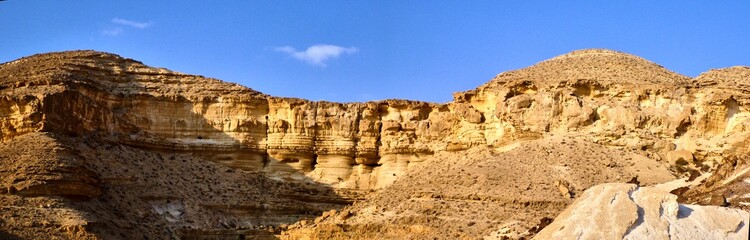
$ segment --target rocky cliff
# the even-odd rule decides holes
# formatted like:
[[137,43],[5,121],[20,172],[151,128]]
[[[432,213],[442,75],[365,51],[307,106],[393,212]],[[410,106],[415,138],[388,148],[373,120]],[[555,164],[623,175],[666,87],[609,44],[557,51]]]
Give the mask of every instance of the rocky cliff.
[[271,97],[241,86],[207,78],[148,67],[139,62],[110,54],[84,51],[35,55],[4,64],[0,70],[0,87],[2,91],[2,126],[0,138],[7,141],[16,136],[35,131],[62,131],[80,134],[94,133],[110,135],[127,144],[152,148],[200,151],[213,161],[244,170],[281,173],[276,166],[282,164],[317,181],[339,187],[362,189],[383,188],[410,167],[436,152],[462,150],[481,145],[499,147],[524,139],[533,139],[548,133],[588,134],[602,144],[632,148],[655,149],[656,158],[666,158],[669,151],[676,149],[689,151],[698,163],[712,165],[721,162],[725,152],[737,155],[749,151],[740,144],[747,138],[747,94],[741,83],[743,68],[713,70],[693,80],[638,57],[608,50],[582,50],[563,55],[524,69],[503,73],[475,90],[454,94],[455,100],[446,105],[402,100],[390,100],[362,103],[338,103]]
[[364,189],[380,188],[389,184],[411,164],[420,162],[426,156],[447,148],[443,140],[458,134],[451,126],[463,119],[455,114],[448,105],[401,100],[391,100],[363,103],[347,103],[317,102],[299,99],[270,97],[241,86],[207,78],[148,67],[136,61],[109,54],[90,51],[70,52],[36,55],[4,64],[0,71],[0,88],[2,92],[2,126],[0,138],[7,141],[17,136],[36,131],[66,132],[80,135],[93,134],[105,135],[125,144],[153,149],[164,149],[196,152],[213,161],[247,171],[265,172],[281,176],[306,175],[319,182],[347,188]]
[[[695,177],[710,172],[723,171],[725,177],[743,171],[735,163],[750,152],[746,145],[750,128],[748,77],[750,68],[736,67],[709,71],[694,79],[680,75],[639,57],[615,51],[594,49],[576,51],[547,60],[526,68],[502,73],[476,89],[454,94],[454,101],[442,104],[403,100],[389,100],[358,103],[338,103],[269,96],[236,84],[147,66],[140,62],[111,54],[92,51],[75,51],[34,55],[0,65],[0,141],[15,145],[23,136],[41,133],[53,135],[36,136],[32,143],[62,144],[50,155],[32,155],[12,151],[3,156],[3,183],[7,196],[74,196],[88,201],[119,196],[108,186],[141,178],[106,170],[107,165],[98,166],[110,147],[123,146],[133,159],[110,159],[127,172],[135,159],[159,159],[169,155],[184,161],[192,177],[207,173],[189,167],[202,161],[219,163],[213,170],[262,177],[253,181],[293,184],[280,194],[283,201],[299,201],[297,208],[277,201],[277,211],[318,213],[325,209],[338,208],[353,200],[367,198],[366,192],[386,188],[436,154],[447,154],[475,149],[504,152],[531,140],[545,141],[554,136],[581,140],[607,148],[636,152],[640,157],[613,160],[593,159],[594,172],[618,169],[638,158],[637,172],[624,172],[590,181],[576,178],[554,184],[554,188],[570,188],[571,194],[599,183],[632,179],[649,179],[649,184],[677,177]],[[191,226],[199,228],[223,228],[227,221],[244,222],[237,227],[259,226],[258,217],[238,217],[198,218],[203,224],[175,221],[174,216],[161,218],[165,226]],[[203,207],[191,210],[201,216],[216,214],[218,201],[184,201],[192,195],[182,192],[174,199],[183,199],[179,209],[190,209],[195,204]],[[537,201],[561,203],[545,210],[547,215],[559,213],[569,202],[544,198]],[[703,190],[686,191],[686,195],[698,200],[717,187],[703,186]],[[311,217],[302,215],[284,220],[266,221],[266,225],[276,226]],[[160,194],[137,192],[140,199],[175,200]],[[537,215],[517,225],[520,234],[542,215]],[[157,215],[163,215],[166,208],[160,203],[143,205],[155,209]],[[154,174],[176,174],[165,165]],[[509,166],[529,161],[520,154]],[[91,142],[98,147],[82,147],[73,142]],[[169,177],[165,182],[150,186],[157,188],[169,186]],[[198,191],[202,190],[186,183],[184,187]],[[20,163],[15,158],[36,160]],[[228,209],[245,204],[233,202]],[[506,201],[524,202],[513,197]]]

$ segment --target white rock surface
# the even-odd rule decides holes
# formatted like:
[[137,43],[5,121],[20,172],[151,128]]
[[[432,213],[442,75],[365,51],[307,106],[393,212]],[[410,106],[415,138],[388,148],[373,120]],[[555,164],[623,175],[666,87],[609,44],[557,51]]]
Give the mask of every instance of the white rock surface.
[[633,184],[609,183],[595,186],[587,190],[571,205],[557,217],[555,221],[541,231],[534,239],[748,239],[750,214],[743,210],[714,206],[682,205],[677,202],[677,196],[653,187],[644,187],[640,188]]

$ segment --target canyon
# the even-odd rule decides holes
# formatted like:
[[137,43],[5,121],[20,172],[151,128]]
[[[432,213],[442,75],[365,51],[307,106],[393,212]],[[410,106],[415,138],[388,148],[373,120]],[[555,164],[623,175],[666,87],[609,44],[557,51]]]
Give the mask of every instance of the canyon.
[[[611,50],[589,49],[570,52],[522,69],[502,73],[476,89],[454,93],[451,103],[434,103],[396,99],[356,103],[340,103],[270,96],[234,83],[152,67],[113,54],[93,51],[72,51],[33,55],[0,65],[0,215],[0,238],[21,238],[131,239],[135,238],[226,239],[260,238],[302,239],[463,238],[553,238],[546,226],[575,226],[574,217],[580,198],[608,198],[605,183],[635,183],[643,188],[620,186],[617,191],[652,193],[679,213],[680,204],[720,205],[701,212],[732,211],[740,220],[730,232],[746,239],[750,201],[749,149],[750,127],[750,66],[710,70],[692,79],[636,56]],[[648,215],[629,212],[636,220],[621,222],[624,230]],[[616,212],[634,204],[627,202],[608,208],[584,207]],[[648,187],[680,182],[655,193]],[[691,226],[715,228],[698,220]]]

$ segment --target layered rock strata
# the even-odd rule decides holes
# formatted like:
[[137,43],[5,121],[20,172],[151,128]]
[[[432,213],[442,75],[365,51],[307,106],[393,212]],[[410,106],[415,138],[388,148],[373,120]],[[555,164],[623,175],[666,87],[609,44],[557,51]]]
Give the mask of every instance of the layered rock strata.
[[480,239],[493,234],[499,239],[513,239],[530,238],[541,228],[540,223],[553,219],[588,188],[605,182],[625,182],[635,179],[645,186],[672,180],[667,164],[654,161],[642,155],[642,150],[615,149],[592,143],[590,139],[553,136],[522,142],[513,148],[502,151],[480,146],[461,152],[440,152],[405,174],[389,186],[346,208],[328,213],[307,224],[296,223],[281,239]]
[[1,103],[2,111],[0,138],[7,141],[16,136],[37,131],[65,132],[85,135],[93,133],[106,136],[130,145],[153,149],[189,151],[213,161],[244,170],[269,173],[284,178],[302,178],[306,175],[320,182],[348,188],[371,189],[387,185],[411,165],[445,146],[441,140],[452,134],[451,123],[459,121],[446,105],[400,100],[348,104],[270,97],[244,87],[201,77],[148,67],[136,61],[109,54],[87,51],[77,51],[33,56],[4,64],[0,72]]
[[[417,205],[424,208],[410,217],[394,220],[400,224],[380,223],[380,229],[359,229],[382,208],[361,205],[362,218],[351,212],[333,213],[352,228],[377,236],[483,236],[498,223],[517,237],[531,237],[585,188],[606,181],[629,181],[650,184],[677,176],[694,178],[709,171],[715,174],[697,188],[679,190],[683,198],[693,202],[748,208],[748,140],[750,136],[750,97],[747,84],[750,68],[736,67],[708,71],[695,78],[679,75],[644,59],[620,52],[595,49],[571,52],[522,69],[502,73],[476,89],[454,94],[454,101],[442,104],[403,100],[389,100],[358,103],[338,103],[269,96],[236,84],[147,66],[135,60],[93,51],[75,51],[34,55],[0,65],[0,140],[7,151],[0,155],[1,200],[14,203],[2,209],[3,219],[50,219],[54,216],[65,216],[54,222],[0,222],[0,237],[7,226],[46,229],[70,228],[69,236],[86,235],[79,229],[98,229],[98,236],[132,238],[155,236],[218,234],[234,227],[238,235],[279,233],[280,227],[362,198],[361,190],[386,189],[371,202],[386,202],[391,210],[406,211]],[[525,142],[548,141],[557,137],[598,145],[586,149],[605,147],[638,155],[620,159],[601,157],[569,163],[557,161],[565,152],[538,148],[534,154],[497,155]],[[472,170],[479,173],[475,179],[454,178],[425,181],[433,175],[449,177],[460,173],[414,173],[399,184],[398,180],[435,155],[452,157],[476,153],[465,161],[434,165],[446,171]],[[474,204],[487,207],[486,200],[506,210],[482,223],[464,220],[477,216],[447,210],[446,218],[436,221],[434,209],[455,209]],[[508,193],[507,188],[486,180],[497,176],[518,176],[517,169],[526,169],[520,173],[540,172],[526,185],[504,177],[493,178],[515,189],[507,198],[478,196],[480,192]],[[474,187],[475,195],[423,193],[413,189],[426,181],[443,184],[444,190],[462,186]],[[327,224],[323,218],[321,236],[341,237],[342,226]],[[588,175],[565,180],[564,172],[612,172],[590,180]],[[510,219],[502,214],[530,208],[524,219]],[[489,173],[476,167],[491,162],[503,172]],[[440,222],[467,224],[466,228],[439,228]],[[556,162],[553,168],[528,169],[528,160],[540,166]],[[140,218],[157,224],[145,227],[138,224]],[[29,239],[48,237],[27,231]],[[127,229],[136,235],[123,235],[115,229]],[[80,203],[60,200],[59,196],[86,202]],[[444,208],[431,204],[410,204],[420,201],[448,206]],[[534,160],[524,157],[547,153]],[[95,212],[101,219],[84,215]],[[114,206],[129,206],[119,212]]]
[[338,187],[360,189],[381,188],[388,185],[407,169],[436,152],[464,150],[474,146],[502,147],[519,140],[533,139],[549,133],[584,134],[594,136],[597,142],[611,146],[650,150],[654,159],[666,159],[669,152],[675,150],[687,151],[696,157],[689,167],[695,169],[723,162],[723,155],[749,152],[742,143],[748,136],[748,93],[741,86],[742,68],[715,70],[693,79],[672,72],[636,56],[607,50],[581,50],[557,57],[524,69],[503,73],[477,89],[455,94],[453,103],[439,104],[401,100],[354,103],[317,102],[299,99],[271,97],[241,86],[203,77],[148,67],[139,62],[110,54],[88,51],[79,51],[36,55],[3,64],[0,70],[0,139],[7,140],[19,135],[36,131],[58,131],[80,134],[93,133],[109,135],[124,143],[148,148],[191,151],[210,160],[248,171],[273,173],[282,178],[309,178]]

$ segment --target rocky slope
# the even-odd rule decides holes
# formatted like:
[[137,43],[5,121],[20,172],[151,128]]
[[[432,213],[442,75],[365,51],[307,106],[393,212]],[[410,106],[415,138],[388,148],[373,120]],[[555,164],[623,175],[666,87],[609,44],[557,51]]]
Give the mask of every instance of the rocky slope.
[[[649,185],[677,177],[696,177],[711,171],[717,173],[699,187],[680,190],[686,200],[703,201],[709,193],[733,200],[744,199],[743,177],[747,172],[741,163],[748,152],[748,91],[746,86],[748,67],[712,70],[692,80],[634,55],[597,49],[571,52],[519,70],[502,73],[477,89],[454,94],[454,101],[442,104],[403,100],[390,100],[360,103],[337,103],[268,96],[243,86],[147,66],[134,60],[96,51],[76,51],[35,55],[0,65],[0,137],[6,149],[0,157],[0,182],[4,183],[3,212],[14,220],[0,222],[2,231],[29,237],[66,228],[62,221],[39,223],[34,219],[61,211],[81,215],[73,218],[79,236],[127,238],[211,235],[233,236],[280,234],[282,224],[295,226],[290,236],[304,232],[313,236],[346,236],[351,229],[365,236],[392,236],[403,232],[443,237],[452,236],[481,237],[507,222],[507,236],[531,236],[540,228],[539,221],[559,214],[579,192],[598,183],[637,180]],[[364,200],[347,209],[365,212],[344,222],[345,229],[325,227],[338,220],[328,216],[311,225],[298,223],[329,209],[340,209],[352,200]],[[425,212],[409,212],[410,207],[436,205],[447,193],[460,207],[475,202],[502,209],[495,213],[484,207],[475,208],[479,213],[466,214],[442,208]],[[415,218],[380,219],[376,210],[404,213]],[[464,222],[480,215],[486,221],[459,228],[440,225]],[[514,209],[529,209],[529,214],[513,215]],[[460,172],[473,172],[477,178],[469,179]],[[424,204],[410,205],[414,199],[426,199]],[[433,187],[435,193],[424,195],[421,190]],[[38,209],[37,203],[59,206]],[[372,221],[378,229],[362,229]],[[483,197],[466,195],[466,188]],[[477,166],[495,167],[493,173]],[[137,224],[142,218],[153,224]],[[513,181],[526,176],[529,181]]]
[[[695,79],[684,77],[635,56],[604,50],[583,50],[556,57],[525,69],[503,73],[478,89],[455,94],[454,105],[465,105],[482,113],[481,131],[462,130],[478,134],[473,145],[505,150],[520,142],[524,146],[519,153],[512,151],[495,156],[471,153],[477,160],[462,155],[432,159],[422,168],[410,172],[383,191],[336,214],[319,218],[318,222],[288,233],[290,238],[309,236],[314,239],[383,238],[519,238],[532,236],[565,208],[565,193],[607,182],[637,182],[647,185],[658,183],[653,177],[669,173],[692,180],[707,172],[717,173],[698,186],[675,191],[704,204],[717,203],[727,207],[726,201],[737,201],[734,208],[745,208],[748,191],[743,177],[731,177],[749,173],[746,167],[735,167],[747,153],[747,97],[745,89],[737,87],[748,74],[738,73],[747,69],[739,67],[711,71]],[[621,158],[614,159],[589,153],[603,146],[609,148],[607,156],[626,156],[633,154],[654,166],[637,171],[620,169],[620,164],[627,166],[633,163]],[[495,197],[494,202],[482,197],[457,197],[446,199],[422,194],[422,190],[433,188],[442,193],[481,194]],[[520,204],[529,201],[522,196],[529,189],[512,184],[524,178],[530,178],[536,188],[533,204]],[[566,149],[553,136],[563,136],[595,143]],[[706,189],[717,181],[732,181],[734,185],[715,188],[718,194]],[[494,186],[470,180],[475,174],[477,178],[495,178]],[[556,166],[570,166],[568,172],[549,171]],[[418,209],[441,206],[438,211],[422,213]],[[572,160],[582,165],[561,162],[560,158]],[[570,174],[591,169],[589,174]],[[607,176],[608,170],[622,175]],[[445,167],[446,163],[458,163],[453,167]],[[575,146],[577,141],[564,141]],[[428,176],[424,173],[439,173]],[[435,204],[445,201],[446,205]]]
[[175,151],[153,151],[88,137],[73,137],[51,133],[28,133],[0,145],[0,178],[6,191],[0,195],[1,211],[0,230],[27,239],[72,238],[121,239],[167,238],[171,236],[192,237],[219,234],[223,228],[234,230],[224,237],[247,235],[269,236],[279,231],[278,226],[316,217],[326,210],[339,208],[352,200],[344,194],[320,184],[277,181],[260,174],[249,174],[240,170],[212,163],[190,153]]
[[606,182],[623,182],[636,180],[644,184],[653,184],[673,180],[667,164],[656,162],[643,156],[641,151],[612,149],[591,142],[591,140],[554,136],[521,143],[511,150],[502,151],[480,147],[457,153],[440,153],[415,168],[392,185],[364,201],[339,211],[332,215],[319,218],[309,226],[302,226],[289,232],[290,240],[309,236],[314,239],[390,239],[399,238],[422,239],[446,238],[457,239],[479,239],[497,232],[498,236],[516,238],[533,236],[539,223],[552,219],[587,189],[596,184]]

